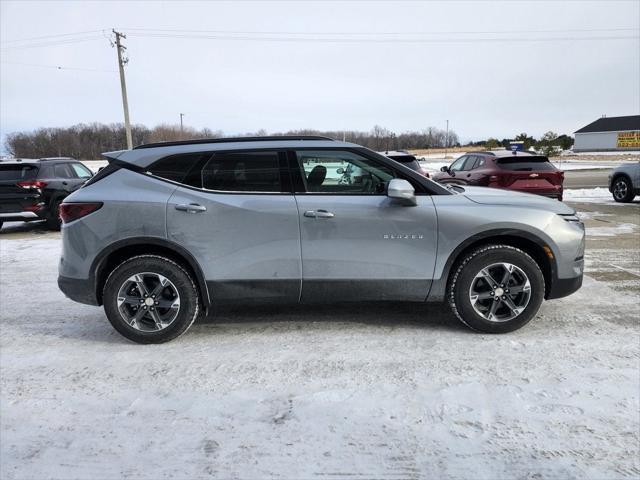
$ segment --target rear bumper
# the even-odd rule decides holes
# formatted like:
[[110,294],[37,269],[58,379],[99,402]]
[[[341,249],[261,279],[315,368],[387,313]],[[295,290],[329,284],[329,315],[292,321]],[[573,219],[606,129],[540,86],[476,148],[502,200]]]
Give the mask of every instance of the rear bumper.
[[40,220],[44,218],[38,216],[35,212],[31,211],[25,211],[21,212],[0,213],[0,221],[23,221]]
[[58,276],[58,285],[60,290],[70,299],[80,303],[97,306],[99,305],[93,288],[92,283],[89,279],[78,279],[62,276]]
[[533,194],[555,199],[562,200],[563,196],[563,190],[561,186],[559,189],[547,190],[548,189],[543,190],[529,189],[509,189],[511,190],[524,193]]

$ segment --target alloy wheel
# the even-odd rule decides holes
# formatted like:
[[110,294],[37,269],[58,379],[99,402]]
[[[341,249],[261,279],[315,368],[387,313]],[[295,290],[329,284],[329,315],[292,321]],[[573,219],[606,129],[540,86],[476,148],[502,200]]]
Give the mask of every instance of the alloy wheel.
[[120,287],[117,297],[117,305],[121,316],[128,325],[137,330],[144,332],[155,332],[167,328],[177,317],[180,310],[180,296],[175,286],[169,279],[162,275],[150,272],[143,272],[130,276]]
[[618,180],[614,185],[613,193],[616,199],[620,200],[625,198],[627,195],[628,190],[627,183],[623,180]]
[[489,265],[478,272],[471,284],[469,292],[469,297],[474,310],[485,319],[492,322],[505,322],[513,319],[520,315],[526,308],[531,298],[531,282],[523,270],[515,265],[503,262]]

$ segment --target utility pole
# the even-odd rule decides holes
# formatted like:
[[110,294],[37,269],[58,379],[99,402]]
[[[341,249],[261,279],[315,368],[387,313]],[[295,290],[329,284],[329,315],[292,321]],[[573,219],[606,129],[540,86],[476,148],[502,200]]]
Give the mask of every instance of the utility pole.
[[127,95],[126,84],[125,80],[124,67],[128,62],[128,58],[124,57],[123,52],[127,48],[121,44],[121,38],[125,38],[127,37],[123,34],[112,29],[116,39],[115,44],[117,48],[118,61],[123,105],[127,148],[132,150],[132,138]]
[[446,120],[446,129],[445,148],[445,153],[444,157],[446,161],[448,147],[449,135],[449,120]]
[[183,118],[185,114],[184,113],[180,113],[180,125],[181,139],[183,136]]

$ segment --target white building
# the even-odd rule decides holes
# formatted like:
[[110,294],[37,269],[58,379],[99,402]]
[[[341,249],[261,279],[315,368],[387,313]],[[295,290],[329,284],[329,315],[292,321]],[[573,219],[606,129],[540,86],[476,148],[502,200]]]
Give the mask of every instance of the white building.
[[640,114],[635,116],[603,117],[589,124],[575,132],[574,152],[603,151],[619,151],[640,150]]

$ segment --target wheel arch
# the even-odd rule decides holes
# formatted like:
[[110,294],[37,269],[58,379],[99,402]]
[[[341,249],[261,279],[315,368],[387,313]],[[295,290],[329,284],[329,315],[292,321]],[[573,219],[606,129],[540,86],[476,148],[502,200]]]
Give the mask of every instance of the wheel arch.
[[496,229],[477,234],[467,239],[457,246],[448,257],[439,280],[433,283],[428,299],[435,301],[444,299],[455,265],[471,251],[488,244],[502,244],[518,248],[526,253],[534,259],[542,271],[545,281],[545,299],[549,295],[554,281],[557,277],[557,266],[555,256],[551,247],[542,239],[531,233],[510,229]]
[[632,189],[634,188],[632,180],[630,176],[627,172],[617,172],[612,176],[609,189],[610,192],[613,192],[613,188],[614,184],[618,179],[623,178],[627,181],[628,181]]
[[127,259],[137,255],[146,254],[154,254],[164,256],[182,265],[193,277],[198,287],[203,304],[207,307],[212,304],[204,275],[198,263],[190,253],[178,244],[161,238],[153,237],[136,237],[116,242],[103,250],[96,258],[93,263],[91,269],[97,302],[101,305],[104,285],[109,274],[116,267]]

